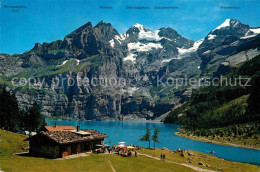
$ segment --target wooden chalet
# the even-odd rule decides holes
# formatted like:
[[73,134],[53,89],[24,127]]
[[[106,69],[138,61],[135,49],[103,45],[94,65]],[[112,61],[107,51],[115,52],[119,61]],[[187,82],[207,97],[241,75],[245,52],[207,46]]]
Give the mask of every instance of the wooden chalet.
[[57,126],[56,122],[55,125],[56,126],[44,126],[43,132],[44,131],[76,131],[76,128],[73,126]]
[[[85,129],[79,130],[78,126],[77,129],[73,130],[60,130],[42,131],[36,135],[33,136],[26,139],[30,143],[30,147],[29,152],[31,156],[37,156],[51,158],[59,158],[74,154],[91,151],[92,150],[94,150],[96,144],[100,144],[103,145],[104,143],[104,138],[108,137],[107,135],[93,129]],[[49,128],[47,125],[44,129]]]

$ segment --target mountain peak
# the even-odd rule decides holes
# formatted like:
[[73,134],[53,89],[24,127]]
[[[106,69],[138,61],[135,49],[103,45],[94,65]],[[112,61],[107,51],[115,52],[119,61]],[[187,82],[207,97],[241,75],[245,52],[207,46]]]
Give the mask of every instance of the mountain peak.
[[139,36],[137,35],[141,32],[146,32],[150,30],[148,29],[147,29],[142,25],[138,23],[136,23],[136,24],[132,26],[132,27],[128,29],[126,33],[130,35],[130,37],[135,36]]
[[144,30],[146,28],[144,26],[138,23],[137,23],[131,27],[136,28],[138,28],[140,30]]
[[71,38],[76,35],[78,34],[82,34],[80,33],[85,32],[89,30],[92,30],[93,27],[91,22],[87,22],[87,23],[75,30],[66,36],[64,37],[67,38]]
[[111,23],[107,23],[102,20],[94,27],[96,28],[104,26],[111,27],[112,27]]
[[215,28],[212,32],[214,32],[216,30],[225,29],[226,28],[230,28],[241,27],[242,25],[245,26],[247,25],[244,25],[239,21],[235,19],[226,19],[222,24]]
[[96,36],[97,37],[98,37],[102,40],[110,40],[116,36],[114,35],[119,35],[119,34],[116,29],[114,29],[111,23],[108,23],[101,21],[94,27],[94,32]]
[[231,26],[230,25],[230,19],[227,19],[223,22],[225,23],[223,23],[213,30],[213,31],[219,29],[227,27]]
[[228,35],[232,36],[241,37],[245,35],[245,33],[251,28],[247,25],[246,25],[235,19],[226,19],[223,23],[211,31],[208,36],[209,38],[209,40],[214,39],[215,36],[218,35],[226,36]]
[[85,29],[88,28],[92,28],[93,27],[91,22],[87,22],[87,23],[75,30],[80,30],[80,31]]

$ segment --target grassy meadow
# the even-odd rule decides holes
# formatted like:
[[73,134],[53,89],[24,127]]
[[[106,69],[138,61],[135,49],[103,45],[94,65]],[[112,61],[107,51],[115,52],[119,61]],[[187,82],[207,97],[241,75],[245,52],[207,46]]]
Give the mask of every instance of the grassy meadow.
[[[242,171],[246,172],[253,171],[258,172],[260,171],[260,167],[255,165],[249,164],[230,161],[224,160],[224,159],[213,156],[195,151],[190,150],[186,150],[183,154],[185,155],[181,157],[181,153],[180,153],[173,151],[157,149],[155,150],[144,149],[139,151],[142,153],[150,155],[156,157],[160,157],[161,153],[166,155],[166,160],[182,164],[186,164],[205,169],[215,171],[239,172],[243,172]],[[197,164],[201,161],[204,165],[205,166],[200,165]],[[192,160],[191,164],[188,162],[188,158]],[[192,156],[188,155],[188,152],[193,154]],[[206,167],[207,164],[208,167]]]
[[[112,154],[90,154],[89,156],[70,159],[65,159],[59,160],[25,156],[14,155],[14,153],[21,152],[25,152],[18,146],[28,146],[28,142],[23,141],[27,136],[22,135],[10,132],[4,130],[0,130],[1,147],[0,148],[0,167],[2,171],[9,172],[24,172],[22,171],[30,172],[53,171],[57,172],[62,171],[62,172],[71,171],[84,171],[95,172],[102,171],[110,172],[108,171],[125,172],[142,172],[161,171],[165,172],[182,171],[196,171],[196,168],[201,169],[201,168],[209,170],[240,171],[260,171],[260,168],[254,165],[233,162],[224,160],[208,155],[193,151],[194,155],[195,156],[189,157],[195,160],[191,163],[187,162],[188,155],[186,151],[184,157],[181,157],[179,153],[173,153],[167,150],[156,149],[156,150],[145,149],[138,151],[138,157],[123,157]],[[167,162],[157,160],[161,153],[165,153]],[[206,165],[210,165],[209,167],[197,165],[200,160]]]
[[77,171],[102,172],[106,171],[107,172],[112,171],[111,164],[116,171],[130,171],[169,171],[194,171],[189,168],[179,165],[164,162],[152,159],[144,156],[132,157],[122,157],[117,155],[107,154],[90,154],[90,156],[71,159],[59,160],[50,159],[34,157],[23,156],[13,155],[15,153],[20,152],[24,152],[24,150],[20,149],[19,145],[28,146],[28,144],[22,140],[26,139],[26,136],[9,132],[4,130],[0,130],[1,147],[0,148],[0,167],[2,171],[11,172],[23,172],[21,171],[32,172],[36,171],[38,172],[55,171],[59,172],[60,171],[64,172],[67,171]]

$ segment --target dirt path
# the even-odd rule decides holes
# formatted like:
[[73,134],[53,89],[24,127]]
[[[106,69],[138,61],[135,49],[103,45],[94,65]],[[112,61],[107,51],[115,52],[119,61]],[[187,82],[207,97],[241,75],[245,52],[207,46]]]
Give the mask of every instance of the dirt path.
[[[196,171],[207,172],[216,172],[211,170],[201,168],[191,165],[183,163],[179,163],[171,161],[166,160],[164,161],[170,163],[184,166],[192,169]],[[158,160],[160,160],[160,158],[151,156],[146,154],[138,153],[138,155],[144,156]]]
[[112,164],[110,160],[108,160],[111,168],[113,172],[117,172],[116,171],[112,165]]

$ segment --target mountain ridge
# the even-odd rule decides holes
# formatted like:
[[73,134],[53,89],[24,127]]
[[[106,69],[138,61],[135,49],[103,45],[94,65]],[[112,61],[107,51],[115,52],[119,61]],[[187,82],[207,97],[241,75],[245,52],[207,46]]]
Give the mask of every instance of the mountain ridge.
[[[259,36],[257,28],[253,31],[249,26],[238,23],[232,23],[230,29],[220,27],[221,32],[216,33],[217,34],[213,39],[209,39],[210,32],[205,38],[195,42],[181,36],[172,28],[163,28],[153,31],[140,24],[134,25],[124,33],[120,33],[110,24],[102,21],[93,27],[91,22],[87,23],[65,36],[64,39],[42,44],[36,43],[32,49],[22,54],[10,55],[0,54],[0,80],[10,86],[13,78],[18,77],[46,79],[42,89],[33,88],[28,90],[24,88],[11,87],[16,93],[20,106],[24,108],[35,100],[43,106],[43,114],[50,116],[56,115],[68,118],[95,120],[113,119],[117,120],[143,118],[148,119],[153,119],[165,113],[178,104],[184,101],[192,90],[197,89],[189,86],[178,88],[172,86],[162,87],[157,85],[157,77],[190,78],[213,77],[229,71],[239,63],[250,59],[259,54]],[[87,76],[90,80],[94,78],[124,78],[128,81],[127,85],[108,86],[104,87],[83,86],[76,84],[71,87],[66,84],[57,86],[51,82],[55,78],[68,80],[79,77],[79,72],[83,74],[82,78]],[[229,20],[230,23],[236,20]]]

